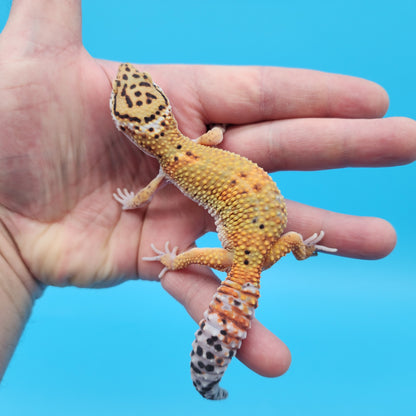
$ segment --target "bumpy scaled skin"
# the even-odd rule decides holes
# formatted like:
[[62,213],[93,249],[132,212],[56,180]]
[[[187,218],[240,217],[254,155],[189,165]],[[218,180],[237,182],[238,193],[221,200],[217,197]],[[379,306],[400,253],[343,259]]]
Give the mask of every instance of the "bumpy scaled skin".
[[160,276],[168,270],[177,270],[192,264],[203,264],[228,273],[211,301],[197,332],[191,355],[191,374],[194,385],[200,394],[207,399],[225,399],[228,393],[218,385],[225,370],[246,336],[258,301],[260,272],[291,251],[300,260],[315,254],[317,250],[326,251],[336,251],[317,244],[323,236],[323,232],[304,241],[298,233],[293,232],[282,234],[286,225],[286,208],[284,199],[270,176],[254,163],[243,157],[211,146],[221,142],[223,131],[217,127],[193,141],[181,134],[174,119],[168,99],[147,73],[138,72],[131,64],[121,64],[114,86],[110,104],[113,118],[118,128],[143,151],[158,159],[161,168],[157,177],[136,195],[126,190],[114,194],[115,199],[123,205],[123,209],[133,209],[147,203],[165,178],[173,183],[186,195],[207,209],[215,219],[218,233],[224,248],[212,249],[195,248],[176,256],[177,248],[169,252],[168,242],[163,252],[152,246],[158,255],[147,260],[160,260],[165,267]]

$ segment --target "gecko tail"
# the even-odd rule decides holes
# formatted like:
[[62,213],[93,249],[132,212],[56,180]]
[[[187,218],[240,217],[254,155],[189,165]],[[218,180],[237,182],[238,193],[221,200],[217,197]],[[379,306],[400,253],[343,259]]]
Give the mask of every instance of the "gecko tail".
[[240,347],[243,339],[245,339],[256,307],[259,294],[259,286],[248,282],[241,284],[236,282],[233,277],[237,273],[234,266],[227,277],[217,290],[208,308],[205,312],[199,328],[195,335],[195,339],[192,345],[191,360],[191,377],[196,390],[205,398],[211,400],[219,400],[226,399],[228,395],[227,391],[219,386],[220,381],[232,358]]

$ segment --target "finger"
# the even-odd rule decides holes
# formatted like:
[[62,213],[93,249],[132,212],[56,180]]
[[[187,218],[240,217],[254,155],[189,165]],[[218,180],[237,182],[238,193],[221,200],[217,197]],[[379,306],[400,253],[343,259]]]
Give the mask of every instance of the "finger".
[[327,117],[360,118],[380,117],[385,114],[388,106],[388,97],[385,91],[377,84],[358,78],[309,70],[266,67],[220,67],[198,66],[193,68],[194,91],[199,99],[202,113],[208,122],[236,124],[241,124],[269,120],[306,117]]
[[288,223],[286,231],[297,231],[305,238],[321,230],[325,231],[325,237],[320,244],[338,249],[337,255],[361,259],[378,259],[387,256],[393,249],[396,243],[396,234],[392,225],[383,219],[371,217],[361,217],[341,214],[309,206],[292,201],[287,201]]
[[[258,374],[269,377],[275,377],[284,373],[289,367],[291,359],[290,352],[284,343],[275,336],[255,319],[253,319],[252,324],[247,336],[237,354],[237,357],[247,366]],[[202,319],[203,313],[207,308],[210,301],[219,284],[209,269],[201,267],[192,267],[180,272],[168,272],[162,280],[162,286],[176,299],[183,305],[194,320],[198,322]]]
[[[290,231],[295,231],[300,233],[305,239],[313,234],[322,230],[325,232],[325,237],[320,244],[330,247],[337,248],[336,255],[360,259],[377,259],[385,257],[394,249],[397,239],[395,230],[390,223],[382,219],[373,217],[362,217],[337,213],[318,208],[313,207],[289,200],[286,200],[288,215],[288,222],[285,232]],[[216,231],[214,221],[209,222],[207,231]]]
[[14,43],[16,39],[11,40],[16,53],[36,54],[40,52],[51,52],[56,53],[56,49],[68,48],[81,45],[81,0],[68,0],[64,1],[60,0],[14,0],[11,7],[10,16],[3,33],[8,32],[8,35],[16,35],[22,40],[29,42],[30,47],[20,48]]
[[416,122],[410,119],[397,117],[382,119],[362,119],[358,120],[344,119],[302,119],[260,123],[253,125],[230,128],[223,143],[224,148],[250,158],[268,171],[285,170],[309,170],[348,167],[369,167],[392,166],[410,163],[416,159]]

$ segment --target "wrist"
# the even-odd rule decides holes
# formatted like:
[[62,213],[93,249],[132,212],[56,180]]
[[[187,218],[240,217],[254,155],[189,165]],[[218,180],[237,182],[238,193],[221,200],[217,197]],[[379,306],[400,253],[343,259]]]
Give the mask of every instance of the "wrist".
[[0,380],[1,380],[22,332],[31,312],[35,298],[39,296],[41,292],[41,287],[31,276],[19,254],[18,250],[7,230],[0,220]]

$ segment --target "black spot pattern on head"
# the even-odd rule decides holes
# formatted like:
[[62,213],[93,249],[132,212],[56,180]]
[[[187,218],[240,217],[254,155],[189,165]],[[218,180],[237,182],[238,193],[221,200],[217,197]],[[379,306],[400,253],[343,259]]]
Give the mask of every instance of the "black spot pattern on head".
[[[146,137],[145,129],[143,129],[143,124],[147,124],[163,116],[166,120],[171,117],[168,99],[160,88],[152,82],[151,77],[144,73],[140,73],[132,66],[128,64],[124,64],[120,66],[119,72],[113,86],[113,105],[112,109],[113,115],[119,121],[118,127],[124,126],[126,131],[137,130],[135,125],[130,124],[129,122],[139,125],[139,131],[143,132],[142,139]],[[162,115],[160,108],[163,108],[164,112]],[[158,128],[160,127],[160,122],[157,122]],[[136,99],[141,96],[141,99]],[[154,126],[155,131],[157,126]]]
[[132,108],[133,107],[133,103],[129,96],[127,95],[125,96],[126,102],[129,108]]

